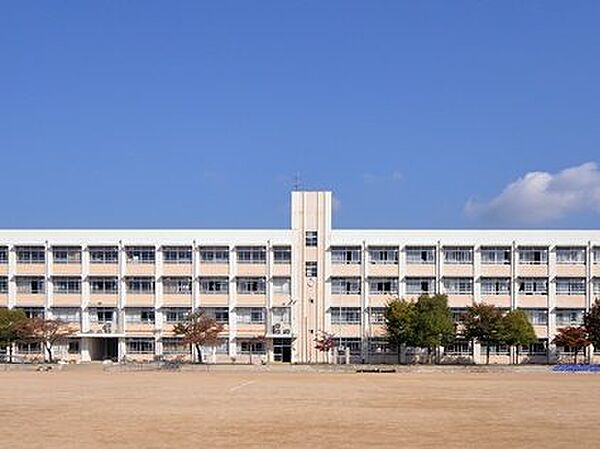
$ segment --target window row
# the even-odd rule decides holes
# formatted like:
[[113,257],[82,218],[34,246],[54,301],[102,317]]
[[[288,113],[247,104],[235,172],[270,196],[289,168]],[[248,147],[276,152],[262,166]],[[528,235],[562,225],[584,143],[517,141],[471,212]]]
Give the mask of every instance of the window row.
[[[335,295],[351,295],[362,294],[362,280],[358,277],[332,277],[331,282],[331,293]],[[369,295],[396,295],[400,292],[398,278],[369,278],[367,282]],[[586,278],[555,278],[556,295],[586,295]],[[452,277],[446,277],[442,279],[443,293],[471,295],[474,291],[474,278]],[[511,293],[511,278],[480,278],[481,295],[507,295]],[[518,293],[525,295],[546,295],[548,291],[548,278],[519,278],[516,283]],[[406,294],[410,295],[419,294],[431,294],[435,292],[435,278],[419,278],[405,277]],[[600,279],[595,279],[593,283],[593,294],[600,294]]]
[[[245,246],[234,248],[238,263],[245,264],[266,264],[267,247],[263,246]],[[193,259],[193,251],[191,246],[173,246],[161,248],[164,264],[191,264]],[[53,264],[80,264],[82,260],[82,249],[78,246],[56,246],[51,248]],[[152,264],[156,262],[156,248],[152,246],[127,246],[124,251],[127,263]],[[114,264],[118,262],[120,249],[116,246],[90,246],[88,248],[91,264]],[[18,246],[15,251],[17,263],[26,264],[42,264],[46,262],[46,249],[42,246]],[[199,259],[201,263],[214,264],[229,264],[230,250],[227,246],[218,246],[214,247],[199,247]],[[291,246],[274,246],[272,250],[273,254],[273,263],[278,264],[291,264]],[[8,247],[0,247],[0,263],[8,263]]]
[[[407,264],[434,264],[436,260],[436,246],[408,246],[404,248]],[[479,248],[482,264],[502,265],[511,263],[511,247],[491,247],[483,246]],[[362,250],[360,246],[346,246],[342,247],[331,247],[331,259],[333,264],[360,264],[362,260]],[[367,247],[368,261],[372,264],[399,264],[399,247],[388,247]],[[442,248],[443,262],[447,264],[473,264],[474,247],[451,247],[447,246]],[[532,247],[522,246],[517,249],[518,263],[525,264],[547,264],[549,247]],[[586,247],[556,247],[556,260],[558,264],[586,264]],[[600,248],[593,248],[593,263],[600,263]]]
[[[31,277],[17,276],[15,281],[17,294],[46,294],[46,280],[42,277]],[[236,281],[236,291],[240,294],[266,294],[267,280],[263,277],[238,277]],[[155,294],[156,282],[154,277],[129,277],[125,279],[126,292],[133,294]],[[199,278],[199,293],[204,294],[228,294],[230,282],[228,277]],[[119,282],[117,277],[88,277],[91,294],[117,294],[119,290]],[[78,277],[52,277],[53,290],[54,294],[82,294],[82,280]],[[162,282],[164,294],[192,294],[192,279],[188,277],[163,277]],[[272,279],[272,293],[291,295],[291,278],[277,277]],[[0,294],[8,293],[8,277],[0,277]]]

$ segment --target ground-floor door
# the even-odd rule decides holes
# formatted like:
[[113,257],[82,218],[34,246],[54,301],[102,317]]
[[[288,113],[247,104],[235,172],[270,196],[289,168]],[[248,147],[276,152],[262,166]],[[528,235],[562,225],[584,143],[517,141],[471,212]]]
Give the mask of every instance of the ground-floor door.
[[273,357],[274,361],[280,362],[291,363],[291,339],[275,338],[273,341]]
[[91,360],[101,361],[105,360],[109,360],[118,361],[118,338],[92,338],[89,345],[90,349],[90,356]]

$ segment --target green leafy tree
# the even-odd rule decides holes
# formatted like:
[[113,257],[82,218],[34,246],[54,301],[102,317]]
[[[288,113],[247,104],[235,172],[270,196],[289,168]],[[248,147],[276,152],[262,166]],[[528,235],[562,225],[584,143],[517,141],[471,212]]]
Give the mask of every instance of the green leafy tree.
[[13,360],[13,347],[16,342],[22,341],[23,332],[22,332],[24,323],[27,321],[27,317],[22,310],[1,308],[0,311],[0,347],[8,347],[9,361],[11,364]]
[[400,364],[401,345],[410,345],[414,344],[415,327],[417,311],[415,303],[396,298],[389,302],[386,306],[384,313],[384,318],[386,333],[386,337],[390,345],[397,348],[398,361]]
[[590,344],[590,340],[588,338],[586,330],[582,327],[567,327],[558,329],[558,332],[553,342],[557,345],[573,349],[574,362],[576,365],[578,353],[586,348]]
[[415,305],[416,311],[414,330],[414,345],[423,348],[427,348],[429,361],[431,361],[432,354],[435,353],[437,361],[439,346],[445,346],[452,343],[455,338],[455,327],[453,318],[448,305],[447,295],[437,294],[432,296],[423,295],[419,297]]
[[583,325],[587,333],[588,338],[595,348],[600,348],[600,300],[597,299],[594,303],[589,311],[584,316],[584,323]]
[[538,340],[532,325],[524,311],[518,309],[509,311],[502,319],[502,330],[503,334],[501,339],[505,343],[512,346],[516,346],[516,351],[517,361],[518,363],[520,347],[523,346],[533,344]]
[[486,345],[486,364],[489,364],[490,348],[491,345],[504,343],[504,335],[503,326],[504,322],[502,314],[499,309],[493,305],[483,304],[476,304],[468,308],[462,319],[463,334],[465,338],[478,341],[478,342]]
[[219,335],[223,330],[222,324],[218,323],[214,317],[205,313],[204,311],[200,311],[189,314],[185,321],[176,324],[173,330],[174,334],[182,336],[182,344],[188,344],[196,350],[198,363],[203,363],[202,347],[218,346],[219,342]]

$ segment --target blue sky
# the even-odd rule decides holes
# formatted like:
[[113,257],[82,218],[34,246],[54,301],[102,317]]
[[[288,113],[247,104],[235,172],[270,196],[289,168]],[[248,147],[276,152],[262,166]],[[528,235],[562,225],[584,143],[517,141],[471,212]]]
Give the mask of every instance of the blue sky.
[[0,227],[286,227],[289,223],[289,190],[298,171],[305,188],[334,190],[336,199],[334,226],[342,228],[599,227],[600,205],[600,91],[600,3],[595,1],[341,2],[276,1],[170,2],[26,2],[4,2],[0,9],[0,135],[3,205]]

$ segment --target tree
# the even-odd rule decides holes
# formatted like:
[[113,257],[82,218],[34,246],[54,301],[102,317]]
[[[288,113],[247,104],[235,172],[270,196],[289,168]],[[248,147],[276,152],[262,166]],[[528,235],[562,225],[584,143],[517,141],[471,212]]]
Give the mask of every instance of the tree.
[[203,311],[198,311],[188,315],[185,321],[176,324],[173,330],[174,334],[183,336],[182,343],[187,344],[196,349],[199,364],[203,362],[202,351],[202,347],[218,346],[219,342],[219,335],[223,330],[223,325],[217,322],[215,318],[207,314]]
[[592,306],[589,312],[585,313],[584,318],[583,326],[586,331],[591,344],[595,347],[600,349],[600,300],[597,299]]
[[558,332],[553,341],[556,345],[566,347],[573,349],[574,364],[577,364],[577,357],[580,350],[584,350],[590,343],[586,330],[582,327],[567,327],[558,329]]
[[28,319],[22,310],[12,309],[0,308],[0,347],[8,347],[9,361],[11,364],[13,360],[13,347],[15,343],[21,340],[23,323]]
[[314,339],[315,343],[315,349],[321,352],[326,353],[328,364],[329,362],[331,348],[332,349],[335,347],[336,343],[334,334],[323,331],[319,331]]
[[396,298],[389,302],[386,306],[384,313],[384,319],[387,339],[390,345],[397,348],[398,362],[400,363],[401,345],[412,345],[414,342],[416,315],[417,310],[414,302],[410,302],[405,300]]
[[520,310],[511,310],[502,318],[502,330],[503,334],[501,339],[507,344],[512,346],[516,346],[516,350],[517,364],[519,359],[519,351],[521,346],[533,344],[538,340],[532,325],[524,311]]
[[56,319],[46,319],[43,317],[34,317],[22,322],[21,328],[22,338],[26,341],[35,342],[39,342],[44,349],[50,363],[54,362],[52,349],[57,342],[65,340],[69,336],[75,333],[76,330],[63,321]]
[[469,307],[462,319],[463,332],[464,338],[475,340],[486,345],[486,364],[489,364],[490,348],[491,345],[503,343],[503,320],[502,313],[493,305],[480,303]]
[[435,352],[437,361],[438,350],[440,346],[445,346],[453,342],[455,337],[455,330],[454,321],[448,305],[447,295],[437,294],[432,296],[423,295],[419,297],[415,305],[416,311],[414,330],[414,345],[423,348],[427,348],[429,361],[431,361],[431,355]]

